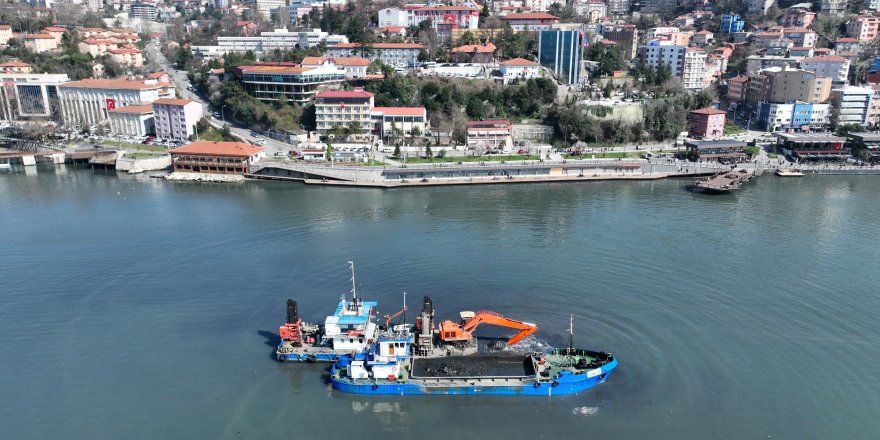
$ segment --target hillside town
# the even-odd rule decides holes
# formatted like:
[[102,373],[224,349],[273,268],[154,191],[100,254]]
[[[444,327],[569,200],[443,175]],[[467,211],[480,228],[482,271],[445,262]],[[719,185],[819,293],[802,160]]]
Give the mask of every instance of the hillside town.
[[[5,160],[31,155],[24,164],[61,152],[100,164],[129,159],[142,162],[116,168],[137,171],[168,169],[182,173],[345,180],[344,176],[313,171],[318,167],[350,163],[378,167],[499,162],[523,164],[518,170],[420,172],[414,178],[463,178],[575,173],[579,176],[654,172],[653,161],[664,161],[673,172],[706,172],[698,166],[741,164],[868,167],[880,159],[880,3],[821,0],[812,4],[778,0],[717,1],[671,0],[516,0],[427,2],[307,0],[142,0],[27,0],[0,3],[0,114]],[[387,179],[405,180],[407,172],[394,172]],[[568,163],[561,172],[543,162]]]

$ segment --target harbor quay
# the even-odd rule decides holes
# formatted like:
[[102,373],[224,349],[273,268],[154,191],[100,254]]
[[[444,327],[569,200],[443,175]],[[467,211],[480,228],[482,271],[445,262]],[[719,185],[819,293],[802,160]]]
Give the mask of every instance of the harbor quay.
[[492,161],[462,163],[452,162],[399,166],[348,166],[313,164],[299,162],[266,160],[254,163],[246,177],[256,179],[299,181],[308,184],[335,186],[352,186],[386,188],[421,186],[528,183],[603,180],[647,180],[664,178],[709,175],[728,170],[728,166],[715,163],[693,163],[676,160],[653,161],[644,159],[583,159],[554,161],[542,160],[508,162]]

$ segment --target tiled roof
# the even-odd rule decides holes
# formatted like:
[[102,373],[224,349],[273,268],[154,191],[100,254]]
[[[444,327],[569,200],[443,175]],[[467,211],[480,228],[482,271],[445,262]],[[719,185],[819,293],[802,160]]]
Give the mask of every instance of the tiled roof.
[[170,154],[181,154],[198,155],[219,156],[248,157],[263,151],[263,148],[244,143],[234,142],[202,141],[196,141],[189,144],[170,150]]
[[121,107],[117,107],[108,111],[111,113],[135,113],[140,114],[149,113],[153,112],[153,108],[152,104],[148,104],[144,105],[132,105]]
[[296,74],[301,74],[315,69],[297,66],[240,66],[243,73],[273,73]]
[[372,93],[360,90],[356,90],[354,91],[328,91],[320,92],[315,95],[315,98],[370,98],[374,96]]
[[190,100],[184,99],[161,98],[154,101],[152,105],[168,105],[183,106],[193,102],[195,102]]
[[342,66],[368,66],[371,62],[365,58],[355,57],[305,57],[302,62],[303,65],[320,65],[327,61],[332,61],[334,64]]
[[374,107],[372,111],[380,112],[386,115],[415,116],[421,116],[426,114],[426,109],[423,107]]
[[840,56],[835,56],[831,55],[831,56],[825,55],[827,56],[817,56],[805,58],[802,61],[830,62],[843,62],[848,61]]
[[539,64],[533,61],[528,60],[523,58],[517,58],[513,59],[500,62],[499,64],[505,66],[538,66]]
[[722,110],[711,108],[704,108],[702,109],[694,110],[689,113],[696,114],[711,115],[715,115],[726,114],[726,112]]
[[492,53],[496,50],[496,46],[490,42],[485,45],[465,45],[454,48],[450,51],[453,53]]
[[26,39],[54,39],[56,38],[49,34],[32,34],[27,36],[23,37]]
[[114,89],[142,90],[155,89],[162,87],[158,84],[145,84],[141,81],[122,79],[94,79],[90,78],[77,81],[68,82],[59,85],[59,87],[70,88]]
[[[375,49],[424,49],[427,47],[420,44],[412,43],[373,43],[372,46]],[[361,47],[361,43],[341,43],[327,47],[335,49],[339,48],[357,48]]]
[[559,18],[553,15],[548,13],[538,12],[533,12],[531,13],[519,13],[509,14],[500,18],[504,20],[525,20],[534,19],[555,20],[559,20]]
[[17,60],[12,60],[14,61],[10,61],[0,64],[0,67],[31,67],[31,65]]

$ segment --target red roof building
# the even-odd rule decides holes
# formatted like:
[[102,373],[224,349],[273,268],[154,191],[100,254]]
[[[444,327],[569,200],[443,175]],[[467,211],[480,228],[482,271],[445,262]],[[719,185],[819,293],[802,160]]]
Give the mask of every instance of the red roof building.
[[170,150],[173,170],[177,172],[211,173],[218,174],[243,174],[248,172],[249,165],[264,156],[263,148],[239,142],[198,141]]
[[688,120],[689,136],[695,138],[709,140],[723,137],[726,114],[724,111],[712,108],[706,108],[695,110],[690,112]]

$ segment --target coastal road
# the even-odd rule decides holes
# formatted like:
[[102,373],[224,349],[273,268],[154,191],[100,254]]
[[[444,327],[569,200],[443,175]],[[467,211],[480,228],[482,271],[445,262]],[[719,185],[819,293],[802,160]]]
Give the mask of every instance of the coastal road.
[[254,144],[261,139],[265,142],[263,146],[267,155],[271,156],[277,153],[284,154],[293,149],[292,145],[261,136],[252,136],[250,127],[239,126],[232,121],[223,121],[213,116],[214,111],[221,112],[220,108],[215,108],[196,93],[188,90],[189,80],[187,71],[175,69],[168,59],[162,53],[158,46],[152,43],[147,46],[146,52],[149,58],[157,63],[169,76],[176,89],[178,97],[191,100],[200,103],[203,107],[203,112],[213,127],[220,130],[224,124],[228,125],[231,133],[243,141]]

